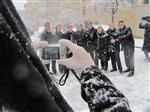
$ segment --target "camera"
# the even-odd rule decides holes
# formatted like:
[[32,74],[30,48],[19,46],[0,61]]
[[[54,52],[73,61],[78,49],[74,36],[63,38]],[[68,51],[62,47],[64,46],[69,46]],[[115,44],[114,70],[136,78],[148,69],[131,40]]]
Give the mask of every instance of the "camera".
[[54,60],[65,59],[66,57],[66,50],[65,46],[64,46],[60,44],[48,44],[47,46],[43,48],[42,55],[42,59],[45,60]]

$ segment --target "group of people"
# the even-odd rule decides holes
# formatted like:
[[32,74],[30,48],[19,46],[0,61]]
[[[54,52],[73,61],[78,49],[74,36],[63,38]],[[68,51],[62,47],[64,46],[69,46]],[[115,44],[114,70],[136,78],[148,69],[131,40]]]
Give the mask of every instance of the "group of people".
[[[103,27],[99,26],[96,30],[93,25],[92,22],[89,22],[87,26],[87,30],[84,30],[83,26],[82,24],[78,25],[76,33],[74,30],[73,32],[73,26],[69,25],[67,27],[67,31],[64,33],[63,33],[61,25],[57,25],[56,28],[56,30],[54,34],[52,34],[51,30],[51,26],[49,22],[47,22],[44,26],[45,29],[43,33],[41,34],[40,39],[42,41],[46,41],[51,44],[52,43],[57,43],[59,39],[65,39],[69,40],[78,45],[84,48],[91,56],[97,66],[99,67],[99,60],[101,60],[101,69],[104,69],[102,70],[107,71],[108,67],[108,62],[110,58],[111,60],[112,66],[112,70],[109,71],[112,72],[117,71],[117,67],[121,74],[125,72],[129,72],[129,75],[127,76],[133,76],[134,74],[134,39],[133,37],[131,28],[126,26],[124,22],[125,21],[119,21],[118,24],[119,28],[117,29],[113,23],[109,24],[109,29],[106,31],[104,31]],[[120,45],[121,47],[121,48],[124,52],[125,61],[127,68],[125,71],[123,71],[121,62],[120,57]],[[56,65],[56,61],[54,60],[52,60],[52,69],[53,73],[57,74]],[[66,67],[62,65],[59,65],[59,68],[62,73],[64,71],[62,70]],[[45,64],[48,69],[49,71],[49,64]]]

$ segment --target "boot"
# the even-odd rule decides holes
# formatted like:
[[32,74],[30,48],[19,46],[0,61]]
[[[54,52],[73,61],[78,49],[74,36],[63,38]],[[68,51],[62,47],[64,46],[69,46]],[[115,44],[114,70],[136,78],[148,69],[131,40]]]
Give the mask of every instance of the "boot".
[[118,70],[117,69],[114,69],[110,70],[110,72],[114,72]]
[[129,72],[130,72],[130,69],[128,67],[124,72],[124,73]]
[[132,77],[134,74],[135,73],[131,71],[128,75],[128,77]]

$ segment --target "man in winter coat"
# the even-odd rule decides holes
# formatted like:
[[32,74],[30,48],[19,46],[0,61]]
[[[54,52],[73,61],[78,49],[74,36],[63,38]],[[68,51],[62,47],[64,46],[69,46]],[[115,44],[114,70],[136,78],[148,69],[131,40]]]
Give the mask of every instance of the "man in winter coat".
[[95,28],[93,26],[92,22],[89,22],[88,25],[88,29],[85,33],[83,37],[83,40],[86,44],[86,48],[87,52],[89,52],[93,60],[94,60],[94,51],[96,47],[97,34],[95,33],[97,32]]
[[119,43],[118,38],[117,31],[113,23],[112,23],[110,24],[109,25],[109,30],[108,28],[107,32],[109,36],[109,48],[111,60],[112,66],[112,70],[109,72],[112,72],[117,71],[116,63],[118,67],[120,73],[122,73],[122,67],[120,57],[120,41]]
[[[46,41],[50,44],[53,43],[54,39],[53,38],[53,34],[52,36],[50,24],[48,21],[46,24],[45,22],[44,29],[44,30],[42,34],[41,35],[40,40],[42,41]],[[56,71],[55,62],[56,61],[52,60],[52,70],[55,75],[56,73]],[[50,64],[46,64],[45,66],[46,66],[49,71],[49,68]],[[42,55],[43,55],[43,54],[42,53]]]
[[46,22],[44,26],[44,30],[41,35],[40,38],[41,41],[47,41],[48,43],[52,43],[53,36],[52,36],[50,23],[48,22]]
[[96,56],[99,56],[95,59],[95,63],[98,67],[98,59],[102,60],[101,61],[101,66],[103,70],[104,68],[104,71],[107,71],[108,66],[109,54],[108,47],[109,49],[109,41],[107,33],[105,32],[104,31],[102,27],[98,27],[97,30],[97,45]]
[[145,23],[141,23],[139,24],[139,28],[144,29],[145,29],[144,40],[143,46],[142,49],[145,55],[146,59],[146,60],[150,62],[149,55],[148,54],[150,51],[150,16],[146,16],[148,17],[144,17],[141,19],[147,22]]
[[123,72],[130,72],[128,76],[130,77],[134,75],[134,39],[132,33],[132,31],[130,27],[126,27],[124,23],[124,21],[119,21],[118,24],[119,25],[118,34],[119,35],[118,38],[121,43],[122,47],[124,52],[125,62],[127,69]]
[[54,39],[53,37],[53,43],[58,43],[58,40],[66,38],[65,37],[65,35],[63,34],[61,25],[57,25],[56,28],[55,34],[53,35]]
[[85,42],[83,41],[83,37],[85,32],[83,28],[83,25],[81,24],[79,25],[78,25],[76,33],[77,37],[77,45],[84,47],[85,47]]
[[73,26],[69,25],[67,27],[67,32],[63,35],[65,35],[65,39],[72,41],[73,43],[77,43],[77,39],[76,41],[77,36],[75,32],[73,30]]

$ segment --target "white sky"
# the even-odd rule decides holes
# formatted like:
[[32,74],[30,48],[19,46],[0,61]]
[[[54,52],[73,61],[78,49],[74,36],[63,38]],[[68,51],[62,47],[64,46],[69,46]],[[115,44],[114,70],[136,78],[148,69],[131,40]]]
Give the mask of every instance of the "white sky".
[[28,1],[26,0],[12,0],[14,4],[17,9],[24,10],[24,4]]

